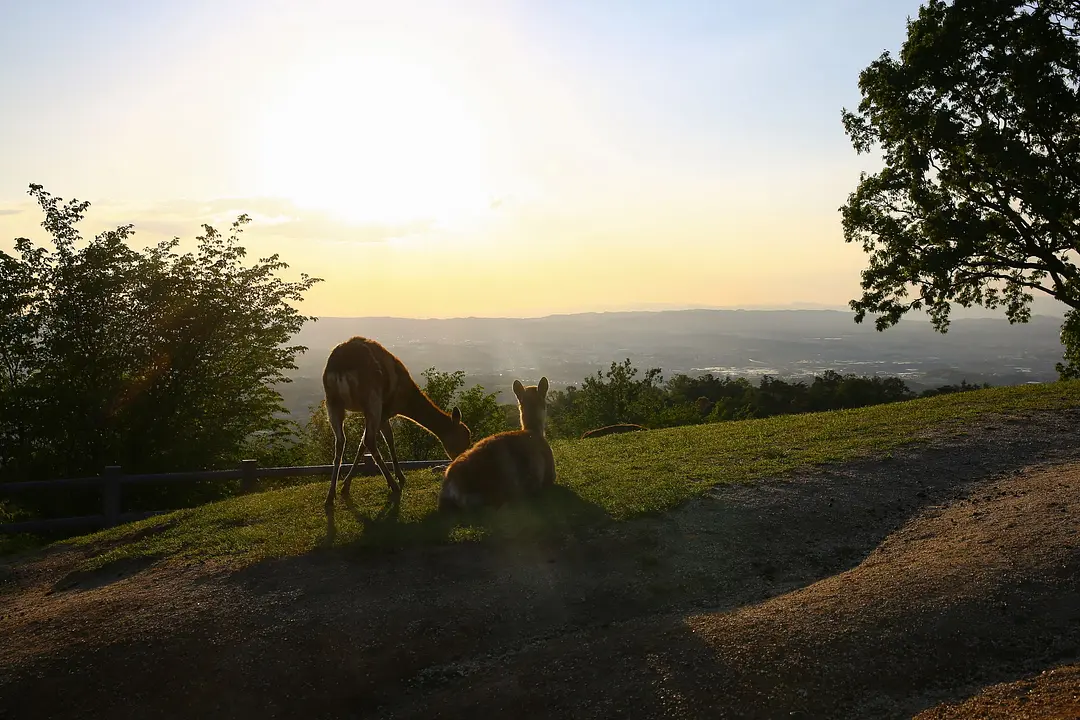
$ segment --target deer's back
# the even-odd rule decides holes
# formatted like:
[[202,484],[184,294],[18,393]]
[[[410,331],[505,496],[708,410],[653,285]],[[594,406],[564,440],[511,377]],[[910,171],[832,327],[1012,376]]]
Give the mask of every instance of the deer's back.
[[446,470],[440,502],[444,504],[467,506],[480,504],[499,505],[535,492],[554,480],[554,460],[550,446],[542,435],[522,430],[499,433],[484,439],[456,459]]
[[329,355],[323,373],[323,383],[328,399],[334,392],[344,403],[347,410],[360,411],[364,402],[373,391],[377,392],[384,405],[391,404],[401,385],[412,381],[406,368],[397,357],[378,342],[367,338],[356,336],[336,346]]

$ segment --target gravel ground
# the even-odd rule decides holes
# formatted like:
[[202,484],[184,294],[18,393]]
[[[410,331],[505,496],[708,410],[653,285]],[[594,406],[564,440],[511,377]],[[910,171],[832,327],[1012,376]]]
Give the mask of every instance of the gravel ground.
[[127,563],[90,574],[72,573],[78,553],[63,549],[0,565],[0,718],[307,717],[462,718],[497,712],[514,717],[743,717],[900,718],[983,718],[1022,702],[1028,717],[1075,717],[1080,649],[1080,449],[1076,411],[984,422],[958,433],[942,433],[903,452],[751,485],[720,488],[674,512],[538,544],[440,546],[399,552],[325,551],[243,567]]
[[1075,720],[1080,717],[1080,665],[1069,665],[1045,671],[1036,676],[1017,681],[995,685],[960,703],[946,703],[916,715],[916,720],[969,720],[975,718],[987,720]]

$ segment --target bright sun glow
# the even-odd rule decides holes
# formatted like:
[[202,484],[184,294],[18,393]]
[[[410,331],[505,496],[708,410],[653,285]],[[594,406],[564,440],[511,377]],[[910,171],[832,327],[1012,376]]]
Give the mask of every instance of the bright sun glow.
[[263,115],[261,131],[261,171],[266,193],[290,199],[299,206],[323,209],[355,223],[396,223],[428,221],[447,227],[483,211],[498,194],[491,177],[490,144],[465,92],[438,74],[438,69],[394,57],[368,55],[313,64],[285,79],[276,103]]

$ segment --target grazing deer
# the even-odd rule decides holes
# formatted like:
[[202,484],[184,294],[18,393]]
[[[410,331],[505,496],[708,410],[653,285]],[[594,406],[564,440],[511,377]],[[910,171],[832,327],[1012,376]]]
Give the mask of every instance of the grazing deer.
[[[347,411],[364,413],[365,425],[354,462],[341,485],[342,496],[349,496],[351,478],[356,470],[365,446],[381,471],[391,492],[397,495],[406,481],[399,467],[390,420],[399,415],[409,419],[433,433],[441,442],[448,456],[453,460],[471,445],[470,431],[463,422],[458,407],[449,414],[440,409],[419,388],[402,362],[378,342],[362,337],[354,337],[335,347],[330,353],[323,374],[327,416],[335,437],[334,464],[329,491],[325,503],[328,509],[333,507],[337,481],[345,449],[344,421]],[[378,449],[377,438],[381,434],[389,450],[397,480],[392,475]]]
[[439,509],[467,509],[487,504],[497,507],[504,503],[533,493],[555,482],[555,465],[551,448],[545,437],[547,377],[542,377],[537,386],[524,387],[520,381],[515,380],[513,387],[519,406],[521,430],[504,432],[485,438],[453,461],[446,470],[439,499]]

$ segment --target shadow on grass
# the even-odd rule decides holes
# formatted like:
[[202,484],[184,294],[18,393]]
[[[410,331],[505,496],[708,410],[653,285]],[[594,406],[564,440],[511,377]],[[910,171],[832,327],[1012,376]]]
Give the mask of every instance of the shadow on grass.
[[51,588],[46,594],[50,595],[56,593],[72,590],[85,591],[101,588],[131,577],[154,565],[160,558],[156,556],[149,556],[138,558],[125,558],[108,563],[89,571],[73,571],[66,574],[53,584]]
[[[417,522],[404,522],[401,515],[401,496],[389,496],[375,514],[364,511],[347,498],[342,505],[363,529],[359,539],[343,547],[369,548],[374,547],[395,548],[444,543],[462,539],[491,539],[529,542],[539,538],[587,532],[611,522],[611,516],[600,506],[583,498],[571,488],[555,485],[536,495],[498,508],[484,508],[466,511],[434,511]],[[335,516],[331,511],[326,515],[327,525],[326,535],[322,544],[324,548],[332,547],[337,539]]]

